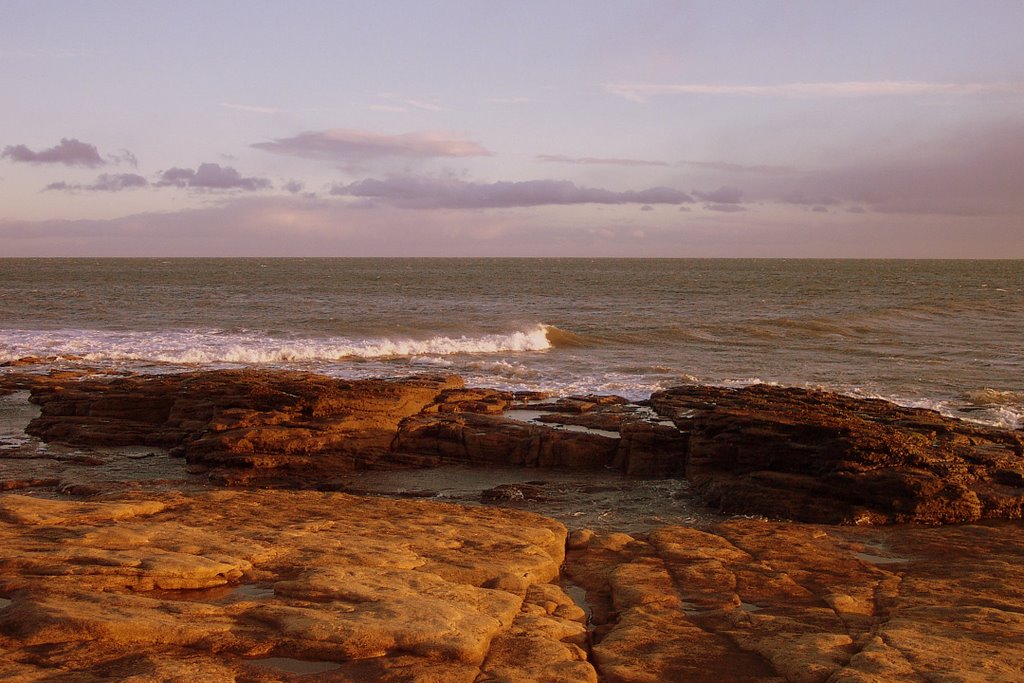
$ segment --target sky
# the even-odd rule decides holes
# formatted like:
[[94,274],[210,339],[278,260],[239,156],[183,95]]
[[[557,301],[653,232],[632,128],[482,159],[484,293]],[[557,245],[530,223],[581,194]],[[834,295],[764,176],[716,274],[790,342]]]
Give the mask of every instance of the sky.
[[911,258],[1024,258],[1024,3],[1019,0],[625,1],[482,0],[419,2],[104,1],[0,0],[0,256],[575,256]]

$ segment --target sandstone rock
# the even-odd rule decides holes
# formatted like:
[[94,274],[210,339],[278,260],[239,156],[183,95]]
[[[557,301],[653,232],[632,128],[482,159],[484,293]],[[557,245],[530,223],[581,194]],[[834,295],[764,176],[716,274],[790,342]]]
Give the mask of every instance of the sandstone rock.
[[[1020,680],[1024,677],[1024,559],[1019,524],[835,527],[752,519],[731,520],[700,529],[672,526],[645,533],[574,531],[550,520],[512,509],[277,490],[145,493],[121,487],[95,489],[101,500],[71,501],[7,494],[0,498],[0,679],[14,681],[190,680],[256,681],[305,680],[543,681],[658,681],[681,680],[761,681]],[[501,392],[461,389],[457,380],[433,378],[361,385],[291,373],[200,373],[171,379],[133,378],[112,381],[25,380],[44,407],[39,432],[83,439],[166,439],[193,460],[188,466],[238,484],[265,470],[299,487],[335,485],[319,475],[350,467],[412,465],[446,461],[602,468],[693,477],[703,492],[749,493],[752,509],[788,517],[830,518],[891,520],[911,509],[918,520],[943,521],[955,515],[1014,515],[1020,437],[886,404],[773,388],[734,392],[691,388],[654,397],[660,420],[613,401],[577,400],[561,424],[617,426],[621,439],[508,420],[494,410],[518,400]],[[158,456],[128,463],[137,471],[181,462]],[[587,594],[579,605],[554,583],[564,562],[567,591]],[[136,390],[153,399],[133,410],[130,398]],[[40,458],[8,460],[31,471]],[[944,476],[951,490],[936,493],[933,484]],[[844,482],[859,490],[838,494]]]
[[[323,663],[325,680],[357,680],[375,671],[379,680],[397,680],[415,670],[426,680],[476,680],[484,667],[512,680],[595,680],[585,656],[585,629],[565,596],[555,587],[532,588],[556,578],[563,559],[565,530],[560,524],[524,512],[298,491],[219,491],[100,502],[67,502],[14,495],[0,496],[0,597],[0,669],[11,680],[95,680],[162,675],[168,680],[282,680],[274,660]],[[509,576],[518,577],[519,592],[483,587]]]
[[[184,457],[190,472],[205,472],[212,483],[338,490],[343,486],[343,474],[353,470],[459,464],[618,470],[637,477],[686,477],[705,504],[723,511],[813,522],[863,524],[914,522],[937,524],[992,518],[1015,519],[1024,514],[1024,433],[988,428],[885,402],[790,388],[755,386],[739,390],[689,386],[659,392],[642,408],[615,397],[572,397],[545,404],[557,412],[540,416],[546,422],[513,420],[500,413],[521,400],[514,394],[486,389],[466,389],[458,377],[429,376],[392,380],[345,381],[304,373],[267,371],[221,371],[167,376],[63,381],[54,378],[10,381],[29,383],[42,412],[28,430],[44,439],[76,444],[163,446]],[[98,495],[112,490],[104,485],[84,483],[80,493]],[[17,481],[50,479],[42,471],[33,476],[0,477]]]
[[870,523],[915,522],[938,524],[992,518],[1020,518],[1024,513],[1024,433],[990,428],[944,417],[933,411],[898,407],[891,403],[792,388],[757,385],[738,390],[708,387],[681,387],[654,394],[650,404],[689,435],[685,474],[708,504],[726,511],[825,523]]
[[551,584],[534,584],[528,591],[519,613],[508,631],[498,636],[492,646],[491,653],[481,668],[481,681],[500,681],[506,683],[597,683],[597,672],[588,660],[588,636],[582,611],[560,588]]
[[285,477],[300,471],[311,477],[317,471],[340,471],[375,464],[388,449],[400,421],[432,404],[444,390],[462,386],[459,378],[426,376],[399,381],[369,380],[349,382],[306,373],[288,372],[225,371],[77,382],[72,385],[43,384],[34,387],[32,400],[42,407],[42,415],[31,423],[29,432],[49,441],[85,445],[143,445],[173,448],[192,465],[270,468]]
[[1024,567],[1019,525],[990,526],[827,528],[792,523],[734,520],[703,530],[669,526],[627,544],[600,541],[600,534],[586,548],[570,549],[565,569],[574,582],[586,587],[597,625],[593,659],[604,680],[628,682],[678,680],[752,681],[912,681],[950,677],[959,680],[1018,680],[1024,673]]
[[32,400],[40,405],[43,413],[30,424],[29,432],[49,441],[81,445],[138,445],[167,447],[173,455],[183,456],[192,472],[205,469],[220,483],[238,485],[253,483],[302,487],[312,480],[328,482],[333,475],[354,469],[427,466],[448,462],[603,468],[615,458],[619,440],[596,434],[566,431],[504,419],[500,413],[523,398],[510,393],[486,389],[465,389],[459,378],[426,376],[405,379],[345,381],[304,373],[268,371],[218,371],[165,376],[78,381],[67,386],[53,382],[34,384]]
[[590,469],[601,469],[611,464],[618,448],[618,439],[591,433],[558,430],[537,424],[519,422],[496,416],[473,414],[455,415],[422,415],[403,420],[391,450],[396,452],[417,454],[437,458],[441,461],[477,464],[500,464],[530,467],[560,467]]

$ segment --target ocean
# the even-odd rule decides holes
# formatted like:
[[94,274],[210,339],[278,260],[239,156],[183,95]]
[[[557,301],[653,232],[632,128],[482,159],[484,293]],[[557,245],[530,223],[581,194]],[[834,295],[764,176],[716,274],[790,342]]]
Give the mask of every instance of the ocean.
[[688,383],[740,386],[760,382],[825,389],[935,409],[949,415],[1012,428],[1024,426],[1024,261],[576,259],[277,259],[0,259],[0,363],[27,356],[56,357],[40,367],[82,367],[160,373],[209,368],[257,367],[299,369],[352,378],[440,372],[460,373],[470,385],[547,391],[555,394],[612,393],[638,400],[661,388]]

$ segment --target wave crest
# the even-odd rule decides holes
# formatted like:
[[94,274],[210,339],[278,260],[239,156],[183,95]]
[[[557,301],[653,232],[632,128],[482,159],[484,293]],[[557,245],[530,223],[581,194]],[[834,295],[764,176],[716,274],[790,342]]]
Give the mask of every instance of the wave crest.
[[591,346],[593,345],[580,335],[559,328],[552,325],[541,324],[543,330],[550,347],[563,348],[577,348]]
[[0,342],[0,359],[12,359],[33,355],[46,356],[61,355],[81,357],[88,361],[135,361],[200,365],[214,363],[253,364],[380,359],[543,351],[552,348],[554,340],[564,339],[557,328],[540,324],[533,327],[504,334],[490,334],[474,336],[435,336],[423,339],[376,338],[366,339],[334,338],[285,340],[256,333],[227,333],[220,331],[128,332],[69,330],[49,332],[25,331],[7,334]]

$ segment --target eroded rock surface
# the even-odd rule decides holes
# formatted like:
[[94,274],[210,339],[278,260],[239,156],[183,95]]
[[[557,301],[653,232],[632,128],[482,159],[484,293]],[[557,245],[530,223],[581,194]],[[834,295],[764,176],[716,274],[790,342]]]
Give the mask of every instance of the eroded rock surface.
[[696,492],[710,505],[731,512],[824,523],[870,523],[915,522],[937,524],[992,518],[1019,519],[1024,515],[1024,432],[1003,430],[946,418],[931,410],[904,408],[882,400],[861,399],[795,388],[757,385],[737,390],[709,387],[679,387],[652,395],[651,403],[657,411],[689,434],[686,473]]
[[[0,445],[3,480],[38,491],[36,496],[0,493],[0,681],[443,681],[632,682],[677,681],[1016,681],[1024,679],[1024,549],[1021,522],[935,526],[830,526],[748,518],[625,533],[574,529],[523,511],[320,492],[339,471],[455,462],[487,465],[554,466],[687,478],[712,506],[791,519],[939,523],[1021,515],[1021,433],[992,430],[880,402],[774,387],[733,390],[687,387],[659,393],[644,407],[605,397],[577,397],[537,404],[538,397],[465,387],[453,376],[349,382],[299,373],[233,371],[157,377],[3,376],[0,389],[31,390],[42,411],[31,430],[46,439],[96,448],[58,454],[80,468],[110,468],[112,446],[143,446],[122,457],[124,472],[150,473],[170,463],[211,476],[142,489],[46,483],[54,462],[13,439]],[[490,488],[481,497],[489,503],[542,505],[561,494],[539,478]],[[299,490],[210,489],[209,483],[289,484]]]
[[721,511],[825,523],[961,522],[989,518],[1015,519],[1024,516],[1024,433],[985,427],[941,416],[936,412],[800,389],[759,385],[737,390],[711,387],[680,387],[655,394],[646,406],[629,405],[617,397],[578,396],[526,407],[525,401],[539,396],[464,387],[457,376],[428,376],[394,380],[342,380],[304,373],[262,371],[222,371],[165,376],[37,382],[31,397],[43,410],[28,430],[46,440],[85,445],[141,445],[167,448],[186,459],[191,473],[207,473],[215,483],[340,488],[338,473],[367,468],[421,467],[449,463],[600,470],[612,468],[633,476],[686,477],[704,502]]
[[1020,525],[856,528],[735,520],[704,530],[668,526],[639,539],[620,534],[576,534],[570,540],[567,565],[568,577],[587,589],[597,624],[592,655],[603,680],[618,683],[695,680],[837,682],[959,680],[966,681],[1014,681],[1024,679],[1024,547],[1019,543]]
[[563,681],[596,679],[586,657],[586,632],[579,609],[553,584],[564,556],[564,526],[530,513],[314,492],[221,490],[203,494],[96,502],[70,502],[15,495],[0,496],[0,597],[0,677],[7,681],[132,679],[167,680],[192,675],[201,680],[275,680],[274,659],[327,663],[323,680],[377,680],[364,677],[376,670],[380,680],[413,680],[412,674],[432,680],[473,681],[490,671],[513,680]]
[[[92,379],[50,377],[20,384],[5,377],[6,386],[32,386],[33,398],[43,409],[28,431],[50,441],[88,445],[141,445],[168,448],[187,459],[190,473],[208,473],[216,483],[338,488],[337,473],[355,469],[426,466],[449,463],[618,470],[632,475],[687,477],[706,504],[724,511],[827,523],[954,522],[991,518],[1020,518],[1024,512],[1024,448],[1021,433],[969,424],[931,412],[819,392],[760,385],[737,390],[708,387],[679,387],[653,395],[652,410],[629,405],[615,397],[575,397],[546,402],[541,411],[512,410],[539,396],[463,387],[459,377],[432,376],[394,380],[345,381],[304,373],[260,371],[224,371],[165,376]],[[509,417],[525,411],[537,414],[529,421]]]

